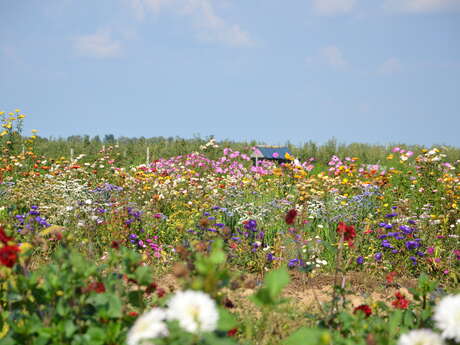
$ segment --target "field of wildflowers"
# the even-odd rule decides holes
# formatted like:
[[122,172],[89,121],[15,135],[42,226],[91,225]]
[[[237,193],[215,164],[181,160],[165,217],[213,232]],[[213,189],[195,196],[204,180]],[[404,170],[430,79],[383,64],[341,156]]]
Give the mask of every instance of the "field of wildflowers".
[[285,157],[290,163],[280,165],[266,161],[254,167],[250,158],[252,146],[228,147],[212,139],[183,154],[153,159],[145,164],[128,164],[126,149],[114,141],[89,155],[44,152],[35,130],[28,138],[21,133],[25,116],[18,111],[1,113],[0,159],[0,344],[319,344],[460,344],[460,162],[454,151],[441,148],[390,148],[382,160],[369,164],[368,158],[341,156],[339,152],[332,152],[327,162],[320,162],[314,157]]

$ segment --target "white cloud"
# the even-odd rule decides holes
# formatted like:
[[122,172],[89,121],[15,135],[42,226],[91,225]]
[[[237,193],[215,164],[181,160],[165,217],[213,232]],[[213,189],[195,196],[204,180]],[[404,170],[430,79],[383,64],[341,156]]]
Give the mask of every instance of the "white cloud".
[[230,45],[239,46],[251,45],[253,42],[248,33],[242,29],[238,24],[233,24],[228,22],[222,17],[218,15],[213,4],[213,0],[129,0],[131,6],[135,12],[137,17],[141,19],[145,16],[148,11],[158,14],[164,10],[168,10],[174,13],[191,18],[198,38],[205,41],[219,42]]
[[312,0],[312,5],[314,10],[317,14],[326,15],[331,15],[345,13],[351,12],[355,5],[356,0]]
[[387,60],[379,67],[378,71],[383,74],[387,74],[388,75],[397,73],[401,71],[402,69],[402,65],[399,59],[392,57]]
[[77,53],[82,56],[97,58],[107,58],[116,57],[120,55],[121,51],[121,43],[113,39],[109,30],[102,30],[104,31],[99,31],[93,34],[77,36],[74,40],[74,48]]
[[385,0],[383,5],[386,10],[393,11],[409,12],[418,13],[422,13],[444,11],[460,11],[460,0]]
[[348,64],[341,51],[337,46],[331,45],[325,47],[321,49],[320,54],[321,57],[323,61],[324,61],[329,65],[335,68],[343,68],[347,66]]

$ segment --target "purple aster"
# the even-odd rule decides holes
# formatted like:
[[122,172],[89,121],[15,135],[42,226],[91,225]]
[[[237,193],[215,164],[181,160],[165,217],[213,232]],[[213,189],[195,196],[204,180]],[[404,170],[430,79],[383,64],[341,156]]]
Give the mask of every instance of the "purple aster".
[[380,261],[381,260],[383,255],[381,254],[383,253],[379,252],[377,253],[376,253],[374,257],[376,261]]
[[398,228],[406,234],[410,234],[414,231],[411,228],[405,225],[402,225]]
[[271,262],[275,260],[275,258],[272,253],[268,253],[266,256],[266,260],[269,262]]
[[360,265],[364,263],[364,259],[363,256],[359,256],[356,260],[356,263]]
[[420,243],[417,241],[407,241],[405,244],[406,248],[410,250],[412,249],[416,249],[416,248],[420,247]]
[[396,214],[398,213],[388,213],[390,214],[386,214],[385,217],[388,218],[392,218],[398,215]]
[[385,248],[393,249],[394,248],[388,240],[384,240],[381,242],[381,246]]

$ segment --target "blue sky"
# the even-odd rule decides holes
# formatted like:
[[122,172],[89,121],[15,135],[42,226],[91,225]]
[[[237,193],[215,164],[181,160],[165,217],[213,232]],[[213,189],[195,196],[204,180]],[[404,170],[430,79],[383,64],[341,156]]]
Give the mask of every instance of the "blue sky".
[[257,140],[272,144],[281,144],[289,140],[296,145],[311,140],[322,143],[333,137],[342,142],[433,144],[460,145],[460,0],[139,0],[32,0],[16,1],[0,0],[0,110],[10,111],[17,107],[28,116],[24,130],[38,129],[40,135],[58,137],[78,134],[128,136],[175,136],[186,137],[215,135],[216,139]]

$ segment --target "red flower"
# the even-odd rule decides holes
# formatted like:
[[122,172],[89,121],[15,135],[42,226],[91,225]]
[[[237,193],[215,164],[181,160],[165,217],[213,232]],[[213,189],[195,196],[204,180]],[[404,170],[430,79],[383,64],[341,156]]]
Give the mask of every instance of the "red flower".
[[297,210],[296,209],[292,209],[288,211],[285,217],[285,222],[290,225],[294,223],[295,219],[298,214]]
[[150,283],[148,287],[146,289],[146,293],[149,294],[150,294],[157,290],[158,286],[155,282],[151,282],[153,283]]
[[232,329],[227,332],[227,336],[231,337],[235,336],[237,332],[237,328],[234,328]]
[[10,240],[11,242],[13,238],[12,237],[8,237],[4,231],[4,228],[2,227],[0,227],[0,241],[4,243],[6,245]]
[[166,291],[164,289],[160,288],[159,287],[156,291],[156,295],[157,293],[158,298],[162,298],[166,293]]
[[93,291],[97,293],[103,293],[106,291],[105,288],[104,284],[101,282],[91,282],[87,287],[83,289],[83,292],[87,293],[88,292]]
[[391,283],[395,280],[394,279],[397,275],[398,274],[394,271],[393,271],[389,273],[388,273],[386,277],[386,278],[387,283]]
[[354,309],[354,314],[355,314],[359,311],[363,311],[361,312],[365,313],[366,317],[368,317],[372,314],[372,310],[371,309],[368,305],[364,304],[359,306]]
[[406,299],[405,295],[398,291],[395,295],[396,299],[392,301],[392,304],[394,308],[401,309],[407,309],[410,302]]
[[114,241],[116,240],[112,241],[111,246],[111,248],[118,250],[120,247],[120,242],[118,241]]
[[138,313],[134,311],[130,312],[127,314],[131,317],[137,317],[138,315]]
[[0,260],[1,264],[10,268],[12,268],[15,263],[16,263],[18,255],[16,254],[20,251],[18,246],[14,245],[15,246],[4,245],[0,250]]
[[351,247],[353,244],[353,240],[356,236],[356,232],[354,226],[352,225],[347,225],[343,222],[340,222],[337,227],[337,232],[339,235],[343,235],[344,240],[349,242],[348,243]]

